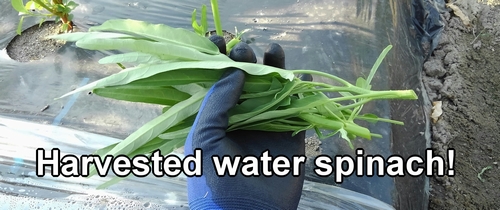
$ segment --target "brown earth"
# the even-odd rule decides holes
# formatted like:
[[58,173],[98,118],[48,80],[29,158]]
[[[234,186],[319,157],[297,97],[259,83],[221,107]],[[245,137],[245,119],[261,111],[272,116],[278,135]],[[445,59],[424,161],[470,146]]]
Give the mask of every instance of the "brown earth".
[[430,182],[431,191],[429,209],[500,209],[500,170],[498,162],[500,161],[500,119],[500,46],[500,7],[495,5],[500,5],[500,1],[455,0],[452,7],[446,7],[449,11],[442,16],[446,24],[439,45],[430,58],[424,65],[424,81],[431,101],[442,101],[442,109],[443,113],[438,121],[432,125],[433,134],[432,148],[442,156],[446,158],[448,149],[455,149],[455,159],[454,163],[455,177],[431,177]]

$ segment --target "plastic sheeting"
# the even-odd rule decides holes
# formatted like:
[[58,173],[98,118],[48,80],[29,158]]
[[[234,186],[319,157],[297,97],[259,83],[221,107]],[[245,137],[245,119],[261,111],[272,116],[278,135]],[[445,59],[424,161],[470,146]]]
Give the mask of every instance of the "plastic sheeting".
[[[113,207],[186,207],[186,191],[184,178],[132,178],[103,191],[92,190],[103,178],[78,179],[45,177],[39,178],[34,175],[34,156],[36,147],[50,148],[59,147],[63,152],[78,155],[91,153],[97,149],[122,139],[161,112],[160,107],[150,105],[117,101],[83,93],[57,101],[53,99],[77,87],[119,71],[115,65],[97,65],[97,60],[104,56],[103,52],[87,51],[68,44],[54,55],[28,63],[19,63],[9,59],[4,49],[0,55],[0,173],[0,191],[8,202],[1,205],[17,205],[19,210],[29,206],[68,208],[74,206],[97,208],[102,206]],[[416,155],[422,156],[429,143],[428,116],[424,107],[429,104],[420,79],[423,61],[437,44],[442,27],[438,12],[443,2],[426,1],[422,0],[410,1],[341,0],[277,1],[258,0],[254,1],[218,1],[224,28],[236,26],[238,30],[251,29],[244,37],[249,42],[260,59],[268,42],[277,42],[283,46],[287,55],[286,66],[290,69],[315,69],[334,74],[351,81],[368,73],[382,49],[392,43],[393,48],[379,69],[373,83],[373,89],[414,89],[420,98],[415,101],[377,101],[365,106],[364,111],[405,122],[405,126],[394,126],[386,123],[366,124],[373,132],[382,134],[384,138],[372,141],[356,140],[354,146],[364,148],[367,155],[379,154],[384,157],[396,154],[405,157]],[[392,206],[398,209],[426,209],[428,201],[428,181],[426,177],[350,176],[341,184],[336,184],[333,177],[317,177],[310,166],[307,170],[307,181],[300,205],[301,209],[388,209]],[[131,18],[178,27],[188,28],[192,10],[210,2],[204,1],[109,1],[83,0],[74,12],[75,22],[82,30],[111,18]],[[5,48],[15,35],[15,28],[19,19],[16,12],[10,8],[10,0],[0,0],[0,50]],[[336,137],[322,141],[321,152],[326,155],[355,155],[344,141]],[[29,19],[25,26],[35,25],[36,21]],[[49,104],[48,110],[40,111]]]
[[[0,118],[0,146],[2,152],[0,156],[0,190],[3,194],[1,206],[10,209],[61,209],[105,209],[139,209],[147,207],[155,209],[188,208],[187,201],[186,183],[184,175],[173,178],[158,178],[151,176],[144,178],[133,177],[124,181],[105,190],[95,190],[97,186],[107,179],[96,176],[89,178],[79,178],[53,177],[49,175],[42,178],[36,176],[35,152],[37,148],[44,148],[48,150],[59,147],[61,155],[72,154],[90,154],[100,148],[120,141],[119,139],[65,128],[59,126],[38,124],[9,118]],[[329,209],[391,209],[392,207],[387,204],[368,196],[344,189],[314,182],[306,182],[300,208],[305,209],[318,207]],[[50,169],[46,171],[47,175],[51,173]],[[183,154],[176,154],[182,158]]]

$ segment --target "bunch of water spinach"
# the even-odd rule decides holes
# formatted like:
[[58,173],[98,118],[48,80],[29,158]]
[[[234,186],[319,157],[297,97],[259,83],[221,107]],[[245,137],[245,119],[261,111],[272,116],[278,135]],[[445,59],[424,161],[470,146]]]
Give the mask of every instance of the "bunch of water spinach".
[[73,15],[70,13],[79,5],[73,1],[61,0],[31,0],[25,3],[24,5],[23,0],[11,0],[11,4],[14,9],[20,13],[21,18],[16,31],[19,35],[21,34],[22,26],[25,17],[41,17],[40,25],[47,19],[55,17],[55,22],[62,21],[61,32],[70,32],[73,28],[73,22],[72,24]]
[[[321,139],[338,134],[350,144],[350,140],[356,137],[368,139],[382,136],[370,132],[367,128],[358,125],[355,120],[374,122],[380,121],[398,124],[403,122],[379,118],[372,114],[360,114],[363,105],[373,100],[384,99],[418,99],[413,90],[397,90],[381,91],[371,90],[370,84],[379,65],[392,46],[388,46],[380,55],[367,78],[358,78],[355,84],[330,74],[314,70],[285,70],[260,64],[237,62],[220,53],[216,45],[200,34],[181,28],[173,28],[165,25],[127,19],[106,20],[102,25],[91,27],[88,32],[78,32],[53,36],[51,38],[60,39],[75,43],[77,47],[92,50],[116,50],[122,53],[107,56],[99,60],[100,64],[125,63],[134,66],[74,90],[59,98],[83,91],[93,91],[96,95],[126,101],[163,105],[163,113],[140,128],[122,141],[96,151],[101,157],[108,155],[126,155],[130,157],[141,154],[150,156],[152,151],[159,149],[164,155],[183,145],[203,99],[211,86],[218,81],[228,67],[242,68],[247,74],[240,103],[230,111],[228,132],[239,129],[273,131],[289,131],[298,132],[314,128]],[[302,81],[295,76],[304,73],[331,79],[331,83]],[[118,178],[99,186],[104,188],[122,179]],[[330,92],[339,93],[340,97],[330,98],[324,94]],[[96,168],[92,168],[89,175],[96,175]]]

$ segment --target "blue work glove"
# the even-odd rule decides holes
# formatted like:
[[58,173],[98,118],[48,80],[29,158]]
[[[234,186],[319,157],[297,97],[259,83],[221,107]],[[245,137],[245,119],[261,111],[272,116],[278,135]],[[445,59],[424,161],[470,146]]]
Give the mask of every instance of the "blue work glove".
[[[260,165],[259,172],[260,176],[254,177],[246,177],[242,175],[240,169],[242,164],[239,165],[237,176],[218,176],[212,161],[212,155],[221,157],[225,155],[232,157],[239,156],[244,157],[249,155],[260,157],[264,151],[269,150],[269,157],[275,157],[282,154],[292,161],[292,156],[305,156],[305,131],[292,137],[292,132],[271,132],[238,130],[230,132],[226,132],[228,125],[228,111],[237,104],[241,95],[246,73],[239,69],[228,69],[218,82],[214,84],[205,97],[185,144],[185,155],[192,155],[197,148],[202,149],[202,167],[203,177],[189,177],[187,181],[189,205],[191,209],[297,209],[301,195],[304,179],[304,165],[300,164],[300,176],[292,176],[292,170],[288,176],[279,177],[275,175],[267,177],[263,175],[262,165]],[[284,52],[278,44],[270,44],[263,58],[264,64],[284,68]],[[229,57],[236,61],[256,63],[255,53],[246,43],[241,42],[231,50]],[[218,46],[221,52],[225,52],[225,42],[221,42],[216,36],[210,39]],[[272,171],[271,162],[268,170]]]

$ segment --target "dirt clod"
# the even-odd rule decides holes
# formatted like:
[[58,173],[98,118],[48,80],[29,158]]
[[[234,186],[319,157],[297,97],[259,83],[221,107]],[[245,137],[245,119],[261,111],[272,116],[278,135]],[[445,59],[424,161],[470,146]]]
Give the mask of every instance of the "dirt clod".
[[431,77],[443,77],[446,72],[442,65],[444,64],[438,60],[432,60],[430,61],[425,63],[424,65],[424,69],[427,75]]
[[306,149],[306,156],[310,159],[311,159],[321,154],[321,147],[320,149],[321,142],[318,137],[319,136],[314,135],[305,139]]

